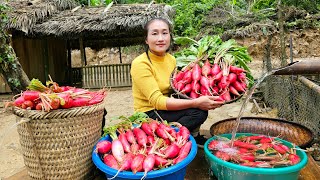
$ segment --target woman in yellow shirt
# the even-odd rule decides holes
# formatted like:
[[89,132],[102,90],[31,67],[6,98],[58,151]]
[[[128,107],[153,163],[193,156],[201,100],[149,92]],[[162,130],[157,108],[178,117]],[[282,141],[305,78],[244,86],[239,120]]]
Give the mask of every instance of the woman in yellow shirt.
[[150,118],[157,119],[161,118],[169,122],[178,122],[187,127],[195,138],[199,146],[203,145],[206,140],[203,136],[199,134],[199,127],[207,118],[208,114],[208,110],[219,107],[222,103],[215,101],[216,97],[212,96],[204,96],[194,99],[177,99],[170,96],[170,76],[176,66],[176,60],[171,54],[167,53],[171,44],[172,39],[170,23],[166,19],[160,18],[155,18],[146,23],[144,28],[146,37],[145,41],[147,45],[146,52],[137,57],[133,60],[131,68],[132,86],[134,105],[134,110],[138,112],[145,112]]

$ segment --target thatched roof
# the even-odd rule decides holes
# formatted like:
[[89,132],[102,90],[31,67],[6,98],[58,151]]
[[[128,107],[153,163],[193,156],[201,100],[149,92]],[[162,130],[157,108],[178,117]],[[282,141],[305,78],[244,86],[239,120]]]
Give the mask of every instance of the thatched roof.
[[[105,12],[106,7],[79,7],[72,9],[67,9],[52,15],[52,16],[42,20],[41,22],[37,22],[29,26],[29,31],[25,34],[30,37],[43,37],[54,36],[59,38],[68,39],[72,42],[73,47],[77,46],[80,37],[82,37],[86,47],[100,48],[107,47],[124,46],[143,43],[144,42],[143,35],[143,25],[149,20],[154,17],[162,17],[167,19],[170,21],[174,14],[173,8],[164,4],[132,4],[128,5],[120,4],[116,4]],[[10,26],[10,28],[16,31],[23,31],[23,29],[15,26]]]
[[9,22],[7,26],[10,29],[14,29],[19,30],[26,33],[29,33],[36,23],[38,23],[42,21],[46,18],[52,16],[53,14],[66,9],[71,9],[79,5],[73,0],[32,0],[34,1],[28,0],[11,0],[7,3],[11,6],[12,10],[9,13]]

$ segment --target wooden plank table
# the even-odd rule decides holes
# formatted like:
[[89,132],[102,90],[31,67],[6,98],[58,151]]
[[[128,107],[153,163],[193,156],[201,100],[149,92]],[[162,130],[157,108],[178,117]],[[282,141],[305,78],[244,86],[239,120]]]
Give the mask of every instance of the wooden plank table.
[[[185,180],[202,180],[209,179],[213,180],[216,178],[214,177],[209,177],[208,174],[208,170],[209,166],[206,162],[203,150],[198,150],[197,156],[195,158],[188,166],[187,169],[187,175],[185,176]],[[298,180],[316,180],[320,179],[320,167],[317,163],[312,157],[312,156],[308,155],[308,162],[306,166],[301,170]],[[25,170],[24,168],[23,170],[4,180],[30,180],[32,179],[28,176],[26,168]],[[92,180],[101,180],[108,179],[101,173],[97,173],[96,177],[93,177]]]

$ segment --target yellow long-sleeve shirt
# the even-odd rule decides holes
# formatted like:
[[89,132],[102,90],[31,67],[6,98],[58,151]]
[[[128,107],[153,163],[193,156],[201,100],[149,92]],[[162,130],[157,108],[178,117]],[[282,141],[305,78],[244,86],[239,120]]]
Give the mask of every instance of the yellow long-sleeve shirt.
[[167,53],[165,56],[158,56],[154,54],[149,51],[148,53],[152,63],[149,61],[146,53],[144,53],[134,59],[131,66],[132,85],[132,89],[134,106],[134,110],[138,112],[144,112],[149,111],[154,109],[161,110],[167,110],[166,101],[169,95],[170,91],[170,76],[176,66],[176,59],[171,55]]

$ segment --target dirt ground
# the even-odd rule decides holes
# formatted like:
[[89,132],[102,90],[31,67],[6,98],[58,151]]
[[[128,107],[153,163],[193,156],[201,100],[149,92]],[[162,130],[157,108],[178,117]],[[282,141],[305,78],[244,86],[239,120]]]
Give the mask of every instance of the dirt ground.
[[[4,111],[3,105],[1,102],[4,100],[10,100],[11,96],[3,93],[0,97],[0,180],[10,176],[20,171],[24,168],[24,164],[16,126],[15,127],[16,118],[12,113]],[[133,112],[132,92],[130,88],[125,88],[123,89],[111,89],[107,96],[106,108],[108,113],[107,116],[107,125],[117,123],[114,118],[121,115],[128,116],[132,114]],[[312,30],[307,32],[303,31],[296,32],[294,35],[294,58],[313,58],[320,57],[320,50],[318,46],[320,40],[318,31]],[[234,103],[225,105],[214,110],[209,111],[209,115],[208,119],[201,127],[200,131],[207,136],[210,136],[209,127],[216,122],[228,118],[237,116],[243,101],[242,99]],[[267,39],[249,38],[249,39],[239,41],[244,45],[248,47],[248,50],[253,57],[253,62],[249,64],[253,74],[253,76],[257,78],[261,76],[263,63],[262,62],[264,49],[264,45]],[[263,109],[263,113],[258,113],[255,105],[251,101],[247,106],[244,115],[245,116],[276,117],[276,109]],[[273,43],[273,49],[279,49],[277,38]],[[92,54],[93,57],[96,54]],[[273,54],[271,55],[275,56],[277,55]]]

